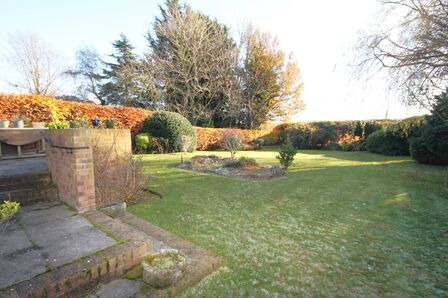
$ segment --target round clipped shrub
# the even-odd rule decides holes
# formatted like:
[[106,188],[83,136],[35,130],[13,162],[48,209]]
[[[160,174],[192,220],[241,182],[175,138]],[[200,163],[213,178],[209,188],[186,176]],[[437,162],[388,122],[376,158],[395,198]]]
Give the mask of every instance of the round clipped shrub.
[[141,133],[135,136],[135,145],[138,153],[147,153],[151,147],[151,143],[152,139],[150,134],[148,133]]
[[166,140],[166,148],[164,148],[165,152],[177,152],[182,151],[182,136],[187,136],[191,137],[191,143],[187,151],[191,152],[196,149],[197,139],[196,131],[188,120],[180,114],[172,112],[161,111],[156,113],[145,121],[145,131],[149,133],[152,137],[164,139]]
[[368,137],[366,141],[367,149],[369,152],[376,153],[384,155],[389,155],[393,156],[398,155],[409,155],[409,144],[407,138],[401,134],[398,130],[388,129],[383,129],[373,133]]
[[421,129],[420,137],[411,138],[410,143],[410,149],[412,158],[420,163],[426,164],[437,165],[448,165],[448,127],[443,125],[438,126],[426,125]]

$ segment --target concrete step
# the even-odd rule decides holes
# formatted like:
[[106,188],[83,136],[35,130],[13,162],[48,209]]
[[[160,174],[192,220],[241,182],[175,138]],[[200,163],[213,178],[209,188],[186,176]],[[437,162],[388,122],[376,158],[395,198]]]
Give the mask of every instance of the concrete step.
[[56,186],[52,185],[46,185],[48,186],[43,186],[36,188],[25,188],[13,190],[8,190],[0,192],[0,203],[7,200],[19,202],[21,206],[30,205],[39,202],[46,202],[58,200],[58,190]]
[[45,186],[51,185],[51,177],[49,173],[42,173],[38,174],[26,175],[0,177],[0,192],[10,190],[15,190],[33,188],[37,188]]

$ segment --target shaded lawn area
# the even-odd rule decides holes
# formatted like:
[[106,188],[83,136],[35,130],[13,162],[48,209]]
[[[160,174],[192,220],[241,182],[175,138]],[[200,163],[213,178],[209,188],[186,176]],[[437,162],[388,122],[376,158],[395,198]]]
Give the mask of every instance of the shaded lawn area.
[[[221,268],[194,287],[181,294],[187,297],[223,297],[346,296],[448,296],[448,189],[443,186],[447,168],[419,165],[407,157],[388,157],[362,152],[300,151],[288,176],[273,180],[253,181],[191,172],[174,168],[180,161],[180,155],[143,155],[150,173],[155,176],[151,183],[151,188],[163,194],[164,199],[135,205],[129,208],[130,212],[186,239],[222,257],[224,262]],[[238,156],[250,156],[265,164],[277,164],[276,151],[262,151],[240,152]],[[208,152],[214,154],[228,156],[223,152]]]

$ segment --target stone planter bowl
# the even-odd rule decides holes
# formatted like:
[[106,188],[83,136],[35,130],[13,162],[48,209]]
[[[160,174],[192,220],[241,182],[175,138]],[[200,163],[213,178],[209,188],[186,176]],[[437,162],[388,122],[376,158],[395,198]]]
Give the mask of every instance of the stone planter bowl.
[[[178,281],[183,277],[186,271],[187,267],[187,262],[185,256],[176,250],[162,250],[162,251],[151,256],[146,258],[142,263],[143,269],[143,279],[145,283],[154,288],[165,288],[176,283]],[[167,268],[158,268],[152,265],[153,261],[158,258],[163,258],[171,255],[176,255],[177,260],[174,264]]]
[[0,128],[9,128],[9,123],[11,122],[8,120],[0,120]]

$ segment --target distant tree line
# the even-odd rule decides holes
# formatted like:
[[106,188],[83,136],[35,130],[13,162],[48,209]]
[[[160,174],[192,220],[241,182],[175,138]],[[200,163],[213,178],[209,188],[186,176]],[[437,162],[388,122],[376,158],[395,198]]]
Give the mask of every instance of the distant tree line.
[[280,48],[276,38],[251,26],[246,27],[238,42],[230,36],[229,28],[208,16],[194,10],[188,4],[182,4],[177,0],[167,0],[164,6],[160,6],[160,17],[156,18],[151,32],[147,34],[148,51],[140,55],[136,54],[133,46],[128,38],[123,34],[113,43],[114,53],[105,59],[94,48],[82,48],[76,53],[77,65],[67,73],[79,81],[79,98],[93,97],[104,105],[122,105],[177,112],[183,115],[194,125],[208,127],[224,127],[257,128],[263,123],[272,119],[286,119],[305,107],[300,99],[302,87],[299,67],[290,55],[286,55]]

